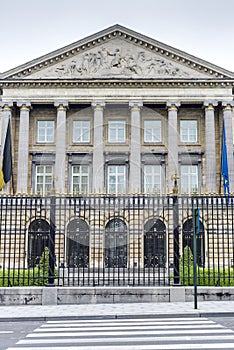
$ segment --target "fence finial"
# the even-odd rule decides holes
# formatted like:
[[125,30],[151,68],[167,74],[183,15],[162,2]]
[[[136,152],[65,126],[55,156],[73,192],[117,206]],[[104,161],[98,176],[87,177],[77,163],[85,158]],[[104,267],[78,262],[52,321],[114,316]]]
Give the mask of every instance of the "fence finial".
[[173,191],[173,195],[176,196],[178,196],[178,185],[177,180],[179,179],[179,175],[178,177],[177,172],[175,172],[175,174],[171,176],[171,180],[174,181]]

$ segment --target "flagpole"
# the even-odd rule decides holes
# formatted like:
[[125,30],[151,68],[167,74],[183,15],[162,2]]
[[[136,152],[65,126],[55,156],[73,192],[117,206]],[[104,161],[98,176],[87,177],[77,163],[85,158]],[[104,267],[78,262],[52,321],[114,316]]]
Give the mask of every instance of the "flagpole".
[[222,142],[222,152],[221,169],[221,173],[223,180],[223,186],[224,196],[228,195],[228,204],[229,202],[230,196],[229,179],[228,164],[227,153],[226,138],[225,121],[223,118]]
[[14,155],[12,151],[12,149],[13,149],[15,148],[11,146],[13,146],[12,143],[12,139],[11,134],[12,136],[11,122],[11,118],[10,120],[10,134],[11,150],[11,169],[12,169],[11,173],[11,177],[12,191],[14,196],[15,192],[15,186],[13,172],[13,161]]
[[12,186],[13,196],[15,193],[15,189],[14,182],[13,171],[12,173],[12,180],[11,178],[12,182]]

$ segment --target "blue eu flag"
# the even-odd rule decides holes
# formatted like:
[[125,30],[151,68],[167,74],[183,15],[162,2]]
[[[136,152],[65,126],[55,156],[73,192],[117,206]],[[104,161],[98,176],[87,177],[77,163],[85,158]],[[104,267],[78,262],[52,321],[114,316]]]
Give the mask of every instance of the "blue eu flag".
[[223,126],[222,143],[222,171],[223,181],[224,191],[224,195],[230,195],[229,182],[228,166],[227,155],[226,138],[225,122],[223,119]]

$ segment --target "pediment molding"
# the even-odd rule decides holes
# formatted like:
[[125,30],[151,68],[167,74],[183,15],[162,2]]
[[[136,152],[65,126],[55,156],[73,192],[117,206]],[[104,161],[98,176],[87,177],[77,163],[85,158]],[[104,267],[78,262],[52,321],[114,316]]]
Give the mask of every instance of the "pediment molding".
[[234,79],[234,73],[228,71],[155,40],[121,26],[116,25],[114,26],[55,51],[0,75],[0,80],[3,82],[7,80],[16,80],[21,81],[30,79],[35,81],[39,79],[48,80],[69,80],[74,79],[78,80],[91,79],[120,79],[141,78],[146,79],[150,78],[158,80],[162,78],[185,79],[205,79],[209,80],[224,79]]
[[28,88],[57,88],[91,88],[125,88],[129,89],[136,88],[180,88],[215,88],[234,87],[234,79],[230,80],[223,79],[221,80],[214,80],[208,81],[204,79],[174,79],[149,80],[143,79],[144,80],[135,79],[131,81],[126,81],[117,79],[105,80],[49,80],[43,80],[45,79],[35,81],[35,80],[28,79],[26,80],[10,80],[0,81],[0,87],[5,89],[10,88],[17,88],[19,87],[27,89]]

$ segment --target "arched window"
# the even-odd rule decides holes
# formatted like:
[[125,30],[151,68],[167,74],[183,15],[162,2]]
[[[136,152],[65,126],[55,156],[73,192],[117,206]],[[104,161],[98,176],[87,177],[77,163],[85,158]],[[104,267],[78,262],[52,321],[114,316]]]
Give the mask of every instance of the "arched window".
[[119,219],[111,219],[107,224],[105,230],[105,247],[104,252],[105,256],[104,257],[105,267],[116,267],[123,268],[127,267],[127,227],[123,220]]
[[[201,221],[200,222],[200,230],[197,234],[196,238],[197,252],[197,264],[200,266],[204,266],[205,260],[205,248],[204,231],[204,227]],[[188,246],[192,251],[193,253],[193,219],[188,219],[184,222],[183,227],[183,251],[186,246]]]
[[43,252],[45,248],[49,246],[49,242],[50,226],[48,222],[46,220],[42,219],[37,219],[32,222],[29,227],[28,234],[28,266],[31,267],[35,267],[39,262]]
[[67,263],[69,267],[88,267],[89,261],[89,226],[84,220],[80,219],[74,219],[68,224],[67,231]]
[[166,228],[164,223],[159,219],[155,220],[151,219],[144,225],[144,266],[149,268],[154,267],[164,267],[166,260]]

